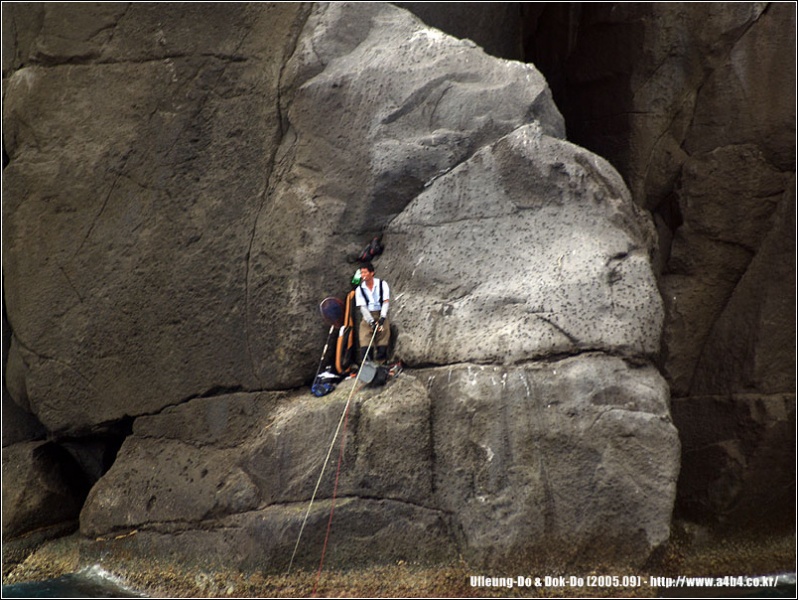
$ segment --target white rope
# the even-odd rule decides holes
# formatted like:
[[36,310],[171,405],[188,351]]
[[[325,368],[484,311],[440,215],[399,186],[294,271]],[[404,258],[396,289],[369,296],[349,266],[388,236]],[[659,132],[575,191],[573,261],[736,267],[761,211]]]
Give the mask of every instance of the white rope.
[[[340,418],[324,462],[309,504],[303,520],[297,540],[291,557],[286,575],[289,575],[298,549],[299,544],[316,496],[328,463],[353,395],[359,381],[362,370],[363,363],[358,367],[358,372]],[[375,328],[363,360],[364,363],[368,356],[377,333],[378,327]]]

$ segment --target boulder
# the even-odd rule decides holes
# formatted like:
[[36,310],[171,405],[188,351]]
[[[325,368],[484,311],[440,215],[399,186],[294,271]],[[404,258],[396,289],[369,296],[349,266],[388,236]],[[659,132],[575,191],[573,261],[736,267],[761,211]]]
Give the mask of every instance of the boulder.
[[[679,495],[681,512],[716,523],[734,521],[752,524],[766,516],[750,500],[761,496],[757,476],[749,470],[765,455],[777,461],[769,471],[781,474],[777,489],[794,489],[794,460],[774,447],[768,424],[726,430],[726,443],[736,449],[731,455],[713,445],[712,455],[695,449],[704,447],[704,434],[733,415],[758,414],[779,431],[783,421],[762,416],[759,404],[795,403],[795,102],[796,76],[795,55],[796,7],[786,3],[613,3],[573,5],[550,4],[526,12],[528,26],[539,34],[528,38],[527,54],[546,76],[568,124],[569,139],[609,159],[628,183],[635,202],[654,211],[661,250],[656,264],[666,308],[660,365],[683,414],[703,419],[695,428],[684,418],[679,419],[685,449],[683,473],[692,473]],[[713,518],[707,499],[716,483],[707,473],[735,473]],[[786,523],[794,519],[794,502],[777,519]],[[752,511],[729,518],[732,505]],[[763,436],[756,444],[749,435],[754,430]],[[686,409],[691,398],[697,406]]]
[[51,431],[78,434],[128,415],[148,414],[189,398],[239,390],[283,389],[305,383],[322,345],[314,308],[324,296],[340,291],[347,255],[362,245],[364,236],[380,230],[435,176],[450,169],[488,143],[535,119],[546,133],[563,136],[564,126],[543,78],[531,65],[495,60],[473,44],[428,28],[407,12],[385,4],[315,6],[299,4],[238,5],[229,11],[208,4],[181,9],[141,5],[127,7],[45,6],[16,16],[42,23],[34,40],[20,39],[29,55],[6,81],[3,132],[9,163],[5,170],[4,269],[7,311],[19,357],[8,375],[26,395],[18,398]]
[[[285,570],[302,531],[295,564],[309,569],[318,563],[333,500],[335,520],[330,549],[334,564],[350,565],[373,561],[433,561],[462,555],[474,564],[498,566],[524,560],[575,565],[597,560],[639,566],[651,552],[667,540],[679,458],[679,440],[668,414],[668,389],[655,369],[599,354],[528,367],[451,366],[404,373],[383,388],[365,388],[349,379],[323,399],[295,392],[276,399],[246,393],[192,401],[158,415],[139,419],[133,436],[126,441],[113,468],[92,491],[81,516],[81,532],[109,547],[166,555],[202,565],[225,564],[244,569]],[[379,549],[363,557],[364,543]]]
[[54,527],[62,534],[64,524],[75,528],[80,510],[88,490],[88,483],[68,452],[51,442],[40,441],[18,443],[3,448],[3,484],[2,488],[3,522],[3,534],[7,540],[39,530]]
[[430,396],[434,398],[433,425],[436,503],[440,509],[451,513],[456,529],[462,537],[460,550],[469,561],[498,569],[508,565],[539,564],[580,567],[608,564],[641,566],[652,551],[668,539],[680,457],[678,434],[670,419],[667,386],[654,367],[629,364],[623,360],[598,354],[581,356],[550,363],[516,367],[461,365],[422,370],[418,377],[427,377]]
[[608,163],[574,145],[546,135],[537,127],[529,124],[480,151],[462,165],[438,179],[389,225],[385,241],[401,259],[390,262],[393,287],[401,293],[393,320],[402,327],[397,352],[412,365],[468,362],[514,364],[545,357],[589,351],[598,351],[638,357],[653,356],[658,350],[663,311],[651,265],[655,233],[646,218],[633,204],[621,179]]
[[[569,139],[607,158],[628,182],[635,202],[655,212],[661,244],[661,280],[666,306],[662,367],[677,397],[690,395],[692,382],[703,387],[695,368],[710,332],[765,239],[789,215],[795,165],[795,7],[787,4],[730,3],[726,4],[615,3],[563,7],[554,5],[530,15],[530,25],[542,33],[529,41],[529,55],[548,77],[569,125]],[[779,381],[793,380],[795,350],[777,342],[772,346],[781,348]],[[759,287],[772,297],[778,296],[783,276],[775,273],[768,281],[758,275]],[[772,314],[783,331],[792,329],[793,310]],[[736,354],[722,361],[731,371],[751,359]],[[759,320],[754,306],[751,313],[738,313],[740,327]],[[794,384],[779,386],[778,393],[795,391]]]
[[[266,356],[274,342],[273,322],[278,319],[281,342],[298,350],[293,354],[282,354],[260,368],[259,379],[266,388],[300,384],[317,360],[315,348],[322,346],[311,310],[330,292],[345,293],[342,284],[351,273],[346,257],[361,250],[365,241],[380,233],[431,181],[458,166],[480,149],[532,120],[548,135],[563,137],[565,128],[544,80],[532,65],[494,59],[469,41],[455,39],[425,25],[405,11],[384,3],[316,5],[282,76],[281,111],[285,133],[278,154],[278,169],[255,228],[248,266],[250,322],[260,324],[252,328],[250,345],[255,356]],[[393,269],[382,261],[379,272],[391,275]],[[389,249],[395,260],[413,260]]]
[[141,4],[128,6],[48,5],[15,11],[14,24],[40,19],[34,41],[26,29],[21,65],[4,79],[4,148],[9,160],[4,170],[3,268],[6,308],[18,359],[10,363],[8,376],[25,395],[15,399],[37,416],[49,431],[79,434],[128,415],[145,414],[216,389],[259,389],[256,362],[246,342],[253,329],[247,313],[248,260],[256,215],[262,202],[280,137],[278,74],[306,9],[302,4],[173,7]]
[[[99,548],[113,547],[172,557],[195,564],[281,571],[287,568],[302,529],[302,544],[294,563],[308,569],[318,564],[334,496],[335,527],[330,550],[332,563],[341,566],[399,560],[441,560],[455,556],[455,543],[450,531],[448,513],[437,509],[432,499],[433,473],[429,398],[422,384],[408,375],[381,390],[361,389],[353,394],[351,379],[325,398],[317,398],[304,392],[287,394],[239,394],[194,400],[154,416],[140,418],[109,473],[93,488],[81,515],[81,533],[99,542]],[[345,439],[341,466],[336,465]],[[342,412],[351,396],[350,411]],[[337,430],[342,434],[332,443]]]
[[[411,505],[431,506],[433,458],[430,442],[430,399],[425,389],[413,377],[405,377],[381,391],[363,392],[364,396],[355,395],[347,417],[345,452],[338,489],[340,496],[371,497],[397,500]],[[244,467],[257,483],[267,504],[307,501],[316,483],[336,429],[343,429],[342,415],[353,384],[346,381],[332,394],[319,399],[312,397],[296,397],[273,414],[270,426],[255,444],[251,455]],[[321,482],[318,492],[323,497],[332,497],[333,479],[328,477]],[[334,470],[339,453],[337,449],[330,459],[329,470]]]
[[125,440],[112,467],[92,489],[81,512],[81,532],[92,538],[120,531],[136,529],[154,525],[169,527],[175,524],[183,524],[194,527],[210,519],[256,508],[260,501],[258,489],[238,464],[240,452],[238,445],[244,443],[249,435],[256,435],[260,426],[264,425],[264,416],[279,397],[278,393],[238,394],[197,400],[167,409],[158,415],[141,417],[135,421],[132,435]]

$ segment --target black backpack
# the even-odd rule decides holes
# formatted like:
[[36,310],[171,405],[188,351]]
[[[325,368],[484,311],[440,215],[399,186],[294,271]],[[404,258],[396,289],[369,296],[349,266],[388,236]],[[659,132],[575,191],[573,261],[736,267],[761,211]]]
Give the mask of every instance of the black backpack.
[[370,262],[373,258],[382,254],[384,247],[381,242],[381,237],[374,237],[370,243],[361,253],[357,258],[357,262],[364,263]]
[[385,385],[389,377],[390,373],[389,369],[385,366],[377,366],[376,372],[374,377],[370,383],[370,385],[375,386],[381,386]]

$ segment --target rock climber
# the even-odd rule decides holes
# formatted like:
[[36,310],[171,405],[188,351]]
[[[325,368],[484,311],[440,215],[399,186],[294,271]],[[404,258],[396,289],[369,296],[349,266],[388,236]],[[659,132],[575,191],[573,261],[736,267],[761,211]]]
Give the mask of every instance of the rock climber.
[[361,281],[356,292],[356,305],[360,308],[362,317],[358,331],[360,351],[360,365],[367,358],[366,353],[373,334],[375,339],[373,345],[376,349],[376,360],[381,363],[388,359],[388,347],[390,340],[390,325],[387,319],[389,308],[390,292],[388,283],[374,276],[375,269],[371,261],[363,264],[360,271]]

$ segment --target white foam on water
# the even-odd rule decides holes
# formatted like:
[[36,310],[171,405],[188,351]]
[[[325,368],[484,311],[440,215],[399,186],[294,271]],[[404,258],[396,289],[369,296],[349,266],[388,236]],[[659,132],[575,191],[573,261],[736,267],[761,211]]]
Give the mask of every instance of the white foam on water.
[[112,586],[117,588],[121,591],[134,596],[143,597],[147,596],[129,586],[124,579],[106,570],[99,565],[95,564],[90,566],[84,567],[75,574],[96,583],[105,586]]

